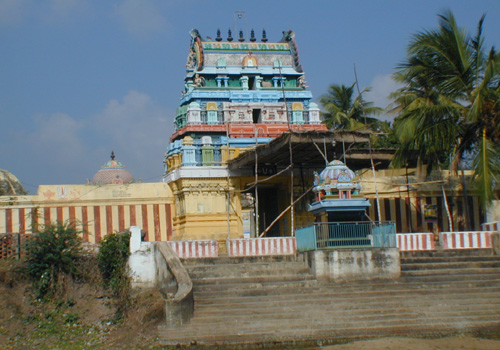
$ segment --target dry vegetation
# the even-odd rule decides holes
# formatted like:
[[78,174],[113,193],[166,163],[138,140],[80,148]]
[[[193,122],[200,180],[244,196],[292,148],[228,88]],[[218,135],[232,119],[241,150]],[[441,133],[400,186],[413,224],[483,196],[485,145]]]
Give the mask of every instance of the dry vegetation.
[[162,319],[161,295],[149,290],[132,296],[132,302],[125,316],[122,320],[116,318],[117,304],[101,286],[97,269],[87,272],[92,278],[81,281],[65,280],[65,293],[49,301],[36,300],[31,289],[31,282],[19,270],[22,266],[19,262],[11,260],[0,261],[0,349],[152,349],[157,347],[156,330],[158,322]]

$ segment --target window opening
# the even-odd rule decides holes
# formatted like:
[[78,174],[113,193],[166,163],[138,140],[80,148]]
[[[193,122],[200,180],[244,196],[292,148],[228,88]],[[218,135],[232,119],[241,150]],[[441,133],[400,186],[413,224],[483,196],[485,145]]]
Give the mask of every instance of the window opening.
[[261,110],[262,109],[253,109],[253,123],[255,124],[260,122]]

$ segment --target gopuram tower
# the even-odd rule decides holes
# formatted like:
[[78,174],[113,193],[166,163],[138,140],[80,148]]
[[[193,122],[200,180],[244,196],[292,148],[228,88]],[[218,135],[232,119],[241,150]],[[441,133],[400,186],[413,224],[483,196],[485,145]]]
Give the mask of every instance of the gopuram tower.
[[242,207],[251,204],[254,199],[241,180],[243,176],[254,177],[276,173],[275,164],[263,164],[250,175],[229,169],[228,162],[261,145],[266,144],[288,131],[323,131],[328,129],[321,123],[319,109],[306,85],[304,73],[299,58],[297,45],[292,31],[286,31],[279,42],[269,42],[264,29],[258,42],[253,29],[247,41],[242,32],[233,33],[229,30],[224,40],[219,29],[215,40],[204,39],[197,30],[192,30],[183,92],[175,118],[175,129],[165,156],[165,172],[164,181],[172,188],[175,198],[175,211],[173,221],[173,240],[214,238],[220,240],[228,238],[242,237],[248,230],[248,220]]

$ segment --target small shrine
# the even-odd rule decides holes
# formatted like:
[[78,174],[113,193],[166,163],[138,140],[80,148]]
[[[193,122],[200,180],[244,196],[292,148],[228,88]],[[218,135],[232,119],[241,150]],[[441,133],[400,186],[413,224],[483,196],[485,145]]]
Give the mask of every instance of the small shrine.
[[350,222],[369,221],[365,211],[370,205],[369,201],[360,195],[360,191],[362,187],[359,182],[359,178],[357,174],[350,169],[340,160],[332,160],[320,174],[314,172],[314,184],[315,202],[309,205],[309,211],[315,215],[315,222]]
[[115,160],[115,155],[113,150],[111,156],[111,160],[107,161],[101,168],[93,177],[92,184],[97,185],[120,184],[125,184],[132,183],[135,181],[132,175],[119,160]]

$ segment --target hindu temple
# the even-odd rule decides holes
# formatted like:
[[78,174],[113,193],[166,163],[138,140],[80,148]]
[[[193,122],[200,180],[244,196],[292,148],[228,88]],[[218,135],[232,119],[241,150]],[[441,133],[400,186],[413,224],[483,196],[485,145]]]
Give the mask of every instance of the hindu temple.
[[234,238],[293,236],[296,230],[316,222],[367,221],[371,222],[394,221],[398,232],[422,232],[458,229],[478,229],[485,216],[476,192],[466,182],[470,182],[470,172],[459,178],[445,171],[435,172],[425,182],[417,168],[389,169],[393,153],[383,149],[366,149],[371,136],[368,130],[345,131],[328,129],[322,122],[320,110],[308,88],[294,31],[283,31],[273,41],[265,31],[236,32],[216,30],[215,40],[193,29],[187,37],[189,44],[186,56],[185,74],[176,114],[172,116],[176,129],[167,141],[163,162],[165,169],[162,183],[139,183],[113,153],[100,169],[90,169],[93,179],[77,184],[41,185],[35,195],[27,195],[21,189],[13,191],[13,177],[4,172],[0,200],[0,233],[30,232],[30,228],[40,223],[73,220],[79,223],[85,241],[97,243],[108,233],[121,231],[131,226],[140,226],[146,233],[145,239],[152,241],[168,240],[173,241],[212,239],[222,242]]
[[[215,40],[204,39],[197,30],[192,30],[190,50],[188,54],[183,92],[175,120],[176,129],[170,140],[170,144],[165,156],[165,174],[164,181],[170,185],[175,195],[176,207],[174,230],[180,239],[199,237],[202,231],[209,237],[223,238],[230,233],[238,236],[244,231],[249,232],[251,224],[258,231],[259,218],[256,225],[251,223],[250,216],[260,216],[260,227],[266,226],[276,217],[281,206],[276,192],[289,187],[281,182],[271,181],[256,191],[255,185],[247,185],[260,176],[272,176],[285,168],[278,162],[261,162],[252,169],[230,168],[229,163],[245,154],[254,158],[253,150],[268,143],[287,132],[326,131],[325,125],[321,123],[319,109],[306,85],[304,72],[300,63],[295,35],[292,31],[283,32],[282,38],[275,42],[270,42],[264,29],[259,40],[252,29],[249,38],[244,38],[242,31],[235,39],[229,29],[226,39],[222,37],[219,29]],[[254,207],[260,195],[260,210]],[[290,231],[283,226],[290,226],[281,222],[282,231]],[[273,232],[278,235],[278,225]]]

